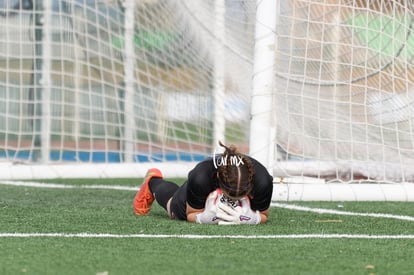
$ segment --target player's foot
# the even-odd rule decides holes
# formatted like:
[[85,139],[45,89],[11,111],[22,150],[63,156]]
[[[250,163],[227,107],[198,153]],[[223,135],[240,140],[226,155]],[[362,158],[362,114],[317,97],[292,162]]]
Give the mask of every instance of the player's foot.
[[147,215],[150,211],[154,198],[149,188],[149,183],[151,179],[155,177],[162,178],[163,178],[162,174],[159,170],[155,168],[151,168],[146,173],[144,181],[136,195],[134,199],[133,205],[135,214],[138,215]]

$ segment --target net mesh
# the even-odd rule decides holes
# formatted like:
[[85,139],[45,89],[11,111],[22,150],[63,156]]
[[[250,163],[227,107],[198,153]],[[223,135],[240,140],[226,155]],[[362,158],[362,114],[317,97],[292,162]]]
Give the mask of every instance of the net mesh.
[[293,157],[318,160],[318,164],[304,168],[301,173],[315,174],[321,177],[340,178],[347,180],[360,178],[380,180],[413,181],[413,176],[410,167],[413,167],[413,77],[414,37],[412,32],[413,22],[413,7],[411,1],[298,1],[284,1],[280,6],[280,14],[277,27],[278,41],[276,67],[276,102],[278,110],[274,117],[277,122],[278,143],[287,153],[283,157]]
[[[254,36],[257,26],[264,26],[263,18],[256,18],[256,12],[265,1],[241,0],[168,0],[125,0],[6,0],[0,2],[0,153],[0,159],[8,162],[45,163],[137,163],[198,161],[216,152],[218,139],[235,146],[247,153],[256,133],[250,133],[250,116],[261,115],[260,111],[251,114],[252,79],[262,72],[253,72],[256,42],[262,38]],[[265,26],[276,38],[276,45],[267,45],[274,50],[274,66],[267,68],[273,75],[271,91],[272,108],[268,127],[276,131],[268,143],[260,146],[277,151],[274,167],[269,167],[277,177],[306,176],[336,180],[366,180],[396,182],[414,181],[413,106],[414,11],[412,1],[346,0],[275,0],[276,10],[267,10],[268,16],[276,16],[276,26]]]
[[[0,3],[0,107],[3,111],[0,115],[0,156],[9,161],[29,161],[122,162],[175,161],[198,160],[212,153],[217,145],[214,135],[245,148],[248,138],[249,80],[253,40],[254,4],[236,0],[226,6],[223,0],[215,3],[208,1],[124,1],[75,0],[71,1],[7,0]],[[227,57],[219,63],[215,56],[218,52]],[[217,116],[223,121],[221,129],[215,127]],[[218,8],[224,11],[216,16]]]

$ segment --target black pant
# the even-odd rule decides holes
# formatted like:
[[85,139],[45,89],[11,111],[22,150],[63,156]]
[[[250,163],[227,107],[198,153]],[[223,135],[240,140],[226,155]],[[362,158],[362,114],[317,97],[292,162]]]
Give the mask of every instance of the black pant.
[[172,198],[170,206],[171,216],[172,218],[180,220],[187,220],[186,210],[187,194],[187,182],[184,183],[184,184],[177,189]]

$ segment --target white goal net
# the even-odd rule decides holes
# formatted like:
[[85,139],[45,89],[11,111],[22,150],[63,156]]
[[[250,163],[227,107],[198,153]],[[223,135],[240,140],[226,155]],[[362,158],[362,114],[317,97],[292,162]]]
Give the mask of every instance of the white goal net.
[[60,177],[94,176],[143,176],[148,166],[164,166],[167,176],[185,176],[196,162],[215,153],[219,139],[261,160],[279,182],[356,182],[393,183],[404,190],[414,181],[414,7],[412,1],[378,0],[165,0],[6,0],[0,2],[0,163],[1,178]]
[[412,1],[299,1],[294,0],[280,5],[278,24],[276,28],[278,38],[275,72],[275,105],[277,109],[275,116],[277,128],[277,143],[286,154],[281,157],[316,160],[317,162],[293,162],[278,166],[287,173],[299,166],[302,174],[348,181],[358,179],[393,182],[414,181],[413,149],[414,97],[414,7]]
[[[274,79],[274,108],[275,142],[278,161],[275,166],[275,172],[283,183],[284,177],[301,176],[313,183],[315,178],[324,182],[405,183],[414,181],[414,137],[413,133],[414,113],[414,31],[414,7],[412,1],[340,0],[294,0],[280,1],[275,32],[277,37]],[[375,197],[390,201],[399,196],[402,200],[413,200],[413,184],[387,185],[363,185],[354,186],[363,192],[356,193],[356,189],[348,189],[354,185],[342,185],[334,192],[324,184],[321,189],[310,187],[314,194],[326,192],[328,197],[366,199]],[[299,198],[304,190],[299,190],[296,194]]]
[[[5,0],[0,3],[0,155],[4,177],[64,177],[62,170],[70,171],[68,177],[95,176],[143,176],[149,166],[166,165],[166,175],[184,176],[195,162],[212,155],[220,140],[237,145],[242,151],[247,151],[249,132],[249,110],[255,4],[234,1],[228,5],[223,1],[65,0]],[[25,173],[13,172],[17,166],[25,168]],[[75,164],[74,170],[69,164]]]

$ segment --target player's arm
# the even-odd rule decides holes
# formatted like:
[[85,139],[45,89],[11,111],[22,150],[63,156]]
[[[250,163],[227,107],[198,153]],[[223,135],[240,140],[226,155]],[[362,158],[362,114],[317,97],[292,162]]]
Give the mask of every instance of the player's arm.
[[267,222],[269,214],[269,208],[263,211],[260,211],[260,215],[261,219],[260,223],[263,224]]
[[204,211],[204,207],[203,209],[196,209],[192,207],[187,203],[186,203],[187,221],[195,223],[196,221],[196,216]]
[[212,160],[207,160],[199,163],[194,169],[189,172],[187,184],[187,198],[186,207],[187,221],[190,222],[214,224],[218,223],[216,216],[216,206],[214,202],[217,198],[218,194],[217,192],[213,192],[215,187],[212,181],[211,175],[214,168]]
[[252,159],[255,166],[255,172],[256,170],[254,181],[255,179],[255,189],[254,196],[252,200],[250,200],[251,204],[251,208],[259,210],[261,219],[260,223],[262,224],[267,222],[269,217],[270,207],[273,191],[273,178],[268,172],[266,168],[258,162],[256,160]]
[[217,213],[216,201],[218,197],[218,193],[219,192],[215,191],[211,193],[210,193],[207,198],[205,204],[205,208],[201,209],[199,209],[193,208],[187,201],[186,205],[187,221],[190,222],[195,222],[201,224],[216,224],[218,223],[218,219],[216,215]]

